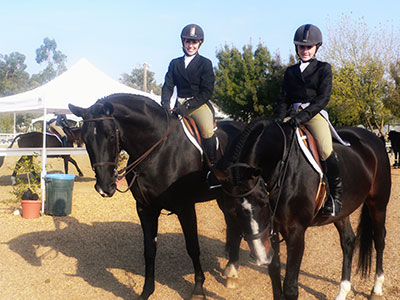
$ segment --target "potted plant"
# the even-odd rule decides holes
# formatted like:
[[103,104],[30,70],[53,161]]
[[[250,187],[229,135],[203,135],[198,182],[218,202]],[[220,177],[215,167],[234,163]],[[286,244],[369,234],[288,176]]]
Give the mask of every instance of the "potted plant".
[[[19,167],[16,171],[17,177],[17,184],[13,185],[13,189],[10,193],[14,195],[16,199],[21,201],[22,209],[22,216],[25,218],[38,218],[40,215],[40,211],[42,204],[39,196],[40,192],[40,177],[38,181],[38,175],[41,171],[40,163],[37,162],[37,155],[33,155],[31,160],[27,157],[19,162]],[[22,174],[26,174],[26,178],[19,176],[17,176]]]

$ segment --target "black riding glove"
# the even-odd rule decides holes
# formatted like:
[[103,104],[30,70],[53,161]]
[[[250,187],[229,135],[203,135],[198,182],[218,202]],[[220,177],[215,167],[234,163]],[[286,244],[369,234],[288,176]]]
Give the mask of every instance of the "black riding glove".
[[193,111],[193,107],[191,105],[190,100],[188,100],[182,104],[178,102],[176,110],[177,113],[182,116],[185,116],[189,114]]

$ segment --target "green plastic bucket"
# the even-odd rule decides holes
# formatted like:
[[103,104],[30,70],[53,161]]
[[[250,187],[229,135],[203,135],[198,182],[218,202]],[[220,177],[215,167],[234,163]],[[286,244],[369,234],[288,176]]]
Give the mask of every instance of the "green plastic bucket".
[[49,174],[45,176],[46,195],[45,208],[45,214],[49,215],[58,216],[65,216],[71,213],[72,203],[72,195],[75,175],[65,174]]

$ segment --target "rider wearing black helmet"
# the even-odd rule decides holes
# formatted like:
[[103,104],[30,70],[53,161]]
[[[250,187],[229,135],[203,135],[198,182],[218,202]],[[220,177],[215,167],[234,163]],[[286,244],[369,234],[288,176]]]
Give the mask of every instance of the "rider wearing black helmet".
[[[191,116],[195,121],[198,126],[204,142],[204,149],[212,167],[216,162],[216,137],[214,133],[214,112],[210,100],[213,92],[215,79],[212,63],[210,60],[197,53],[204,40],[204,33],[201,27],[195,24],[189,24],[182,29],[181,36],[184,56],[172,60],[169,65],[168,70],[165,76],[165,81],[162,90],[161,104],[165,109],[170,109],[170,101],[175,86],[177,89],[177,100],[175,106],[175,111],[182,116]],[[214,176],[210,181],[211,186],[215,186],[219,185]]]
[[[338,158],[336,154],[333,150],[331,133],[327,115],[325,108],[330,99],[332,84],[332,72],[330,64],[319,61],[314,57],[322,43],[322,34],[320,30],[317,26],[310,24],[306,24],[299,27],[295,33],[294,38],[296,53],[300,60],[298,64],[288,67],[285,72],[283,85],[275,113],[275,119],[279,121],[285,120],[294,127],[304,124],[313,135],[318,142],[318,150],[328,181],[330,193],[331,197],[326,202],[321,211],[322,214],[337,215],[341,210],[342,182],[340,176],[338,164]],[[290,119],[285,118],[289,110],[295,113]]]

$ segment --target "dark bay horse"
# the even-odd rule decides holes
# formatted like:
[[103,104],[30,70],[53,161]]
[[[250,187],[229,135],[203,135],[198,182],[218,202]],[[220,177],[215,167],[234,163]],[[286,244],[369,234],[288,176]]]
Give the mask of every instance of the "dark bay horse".
[[[39,148],[43,147],[43,136],[42,132],[30,132],[22,134],[16,136],[8,148],[11,148],[16,141],[19,148]],[[75,142],[79,145],[83,144],[82,143],[81,136],[81,128],[78,127],[74,128],[69,128],[64,130],[67,136],[67,145],[72,148]],[[68,162],[72,163],[75,167],[80,177],[84,175],[83,174],[78,165],[76,161],[69,155],[49,155],[50,158],[59,157],[63,158],[64,162],[64,166],[65,174],[68,174]],[[62,147],[62,142],[58,137],[53,134],[46,134],[46,147]],[[16,184],[16,176],[17,172],[20,167],[22,162],[27,159],[32,162],[32,156],[22,156],[18,161],[14,169],[11,179],[13,185]],[[33,175],[38,176],[38,173]]]
[[[252,257],[257,264],[269,264],[268,270],[272,283],[274,300],[282,299],[291,300],[298,299],[298,278],[305,245],[305,232],[309,226],[319,226],[333,223],[339,232],[343,255],[341,284],[337,300],[344,300],[351,287],[350,283],[352,260],[355,245],[359,245],[359,260],[358,267],[363,276],[369,274],[371,268],[372,246],[374,242],[376,253],[375,283],[370,299],[382,299],[383,269],[383,254],[385,243],[385,226],[386,208],[390,197],[391,181],[390,164],[384,145],[376,135],[361,128],[343,127],[338,130],[339,135],[351,144],[350,148],[334,142],[334,148],[340,159],[340,169],[343,182],[343,208],[337,217],[317,215],[315,211],[315,200],[320,180],[320,176],[311,166],[301,151],[298,142],[294,138],[294,129],[286,123],[282,124],[267,120],[258,120],[248,125],[232,148],[224,157],[225,165],[217,175],[226,193],[224,212],[230,214],[249,245]],[[281,266],[279,255],[279,234],[287,245],[287,259],[285,276],[282,289],[280,273]],[[352,229],[349,216],[362,205],[360,220],[356,236]],[[233,258],[237,258],[237,254],[231,256],[225,271],[229,275],[237,277],[236,262]],[[240,244],[237,232],[231,239]],[[230,251],[237,251],[237,247],[233,247]]]
[[389,132],[388,139],[389,139],[391,143],[391,147],[393,151],[394,155],[394,162],[393,167],[396,168],[400,168],[400,132],[398,132],[393,130]]
[[[158,219],[163,208],[176,214],[179,219],[185,239],[187,251],[193,263],[195,274],[195,285],[190,299],[205,299],[203,284],[205,279],[199,258],[200,254],[195,207],[195,203],[215,199],[221,193],[220,189],[209,190],[205,179],[206,175],[205,164],[201,153],[186,136],[179,120],[151,99],[139,95],[117,94],[99,100],[89,108],[82,108],[69,104],[72,113],[83,118],[82,134],[96,177],[95,190],[104,197],[112,197],[116,190],[118,153],[124,149],[129,155],[125,177],[136,202],[137,211],[140,219],[144,237],[145,283],[139,299],[148,299],[155,289],[155,261],[157,241]],[[217,137],[223,149],[244,127],[236,122],[224,121],[218,123]]]

